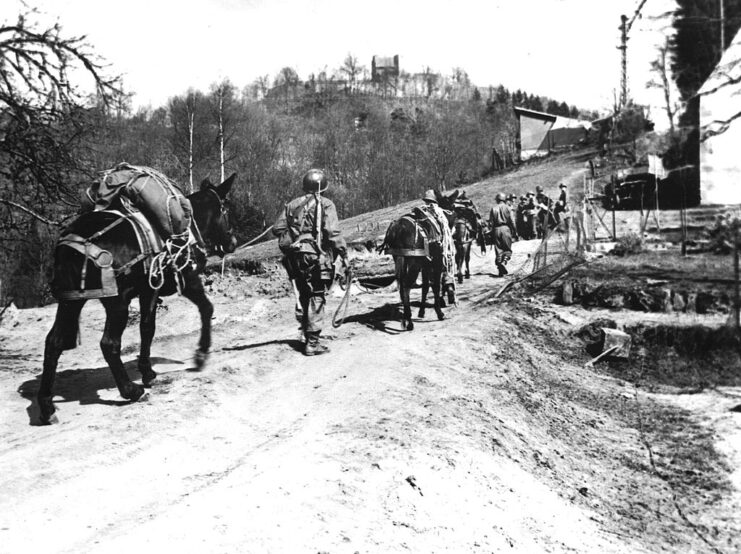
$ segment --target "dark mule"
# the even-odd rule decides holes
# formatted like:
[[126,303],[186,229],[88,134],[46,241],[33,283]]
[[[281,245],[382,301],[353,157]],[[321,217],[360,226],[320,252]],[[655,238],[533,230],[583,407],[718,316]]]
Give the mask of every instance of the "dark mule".
[[[410,291],[416,284],[417,278],[421,273],[422,281],[421,300],[418,318],[425,318],[427,294],[431,286],[433,294],[433,307],[439,320],[443,320],[445,316],[441,308],[445,305],[442,296],[442,277],[444,270],[444,264],[440,233],[433,222],[419,209],[415,209],[412,214],[406,215],[390,224],[381,248],[394,256],[396,279],[402,305],[402,327],[406,330],[413,330],[414,326],[411,315],[410,298]],[[451,304],[454,300],[454,290],[447,290]],[[453,213],[447,212],[449,218],[448,225],[452,224]],[[443,198],[436,194],[439,200]],[[448,287],[454,287],[451,282]]]
[[[462,283],[464,278],[470,278],[470,263],[471,247],[474,240],[485,250],[483,229],[480,218],[474,205],[470,200],[463,201],[454,201],[444,208],[451,208],[455,214],[455,220],[452,234],[456,252],[455,256],[456,268],[456,274],[458,283]],[[465,275],[463,271],[465,265]]]
[[[69,232],[86,238],[104,230],[101,235],[93,240],[94,244],[113,255],[113,269],[126,268],[116,274],[115,280],[119,295],[100,299],[106,311],[106,323],[100,344],[104,357],[110,368],[121,397],[133,401],[138,400],[156,377],[150,363],[150,348],[154,336],[157,300],[162,295],[174,294],[176,277],[171,273],[161,289],[155,290],[150,285],[149,258],[125,267],[140,256],[139,242],[133,228],[125,223],[110,228],[111,216],[103,212],[89,212],[82,215],[68,228]],[[75,347],[79,328],[79,315],[87,299],[59,300],[54,324],[46,338],[43,371],[37,397],[43,424],[51,423],[56,408],[52,401],[54,381],[59,358],[62,352]],[[235,179],[236,173],[217,187],[205,181],[199,191],[188,196],[192,206],[194,224],[190,229],[199,234],[215,248],[227,253],[235,251],[236,241],[229,226],[224,200]],[[187,263],[181,271],[180,287],[182,294],[197,306],[201,317],[201,334],[194,361],[199,369],[205,363],[211,343],[211,322],[213,307],[206,295],[199,275],[205,266],[205,255],[199,251],[199,259]],[[128,321],[129,303],[138,295],[140,306],[140,331],[141,341],[138,368],[142,375],[143,386],[131,382],[121,360],[121,338]],[[54,287],[55,291],[73,291],[81,288],[82,254],[60,246],[55,252]],[[87,271],[88,282],[102,281],[101,270]],[[87,268],[95,268],[91,263],[86,263]]]

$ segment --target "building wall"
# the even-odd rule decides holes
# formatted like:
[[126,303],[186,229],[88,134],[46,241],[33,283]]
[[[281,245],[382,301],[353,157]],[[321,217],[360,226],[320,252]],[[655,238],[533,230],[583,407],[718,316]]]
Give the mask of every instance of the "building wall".
[[[725,132],[705,140],[700,147],[700,178],[701,200],[702,205],[721,204],[741,204],[741,120],[735,120]],[[722,120],[728,118],[741,109],[741,98],[737,87],[728,86],[700,99],[700,124],[702,128],[716,120]]]
[[522,116],[519,117],[520,127],[521,155],[521,159],[525,160],[531,157],[539,155],[546,155],[548,152],[548,146],[545,141],[549,130],[553,125],[553,121],[546,121],[539,119]]

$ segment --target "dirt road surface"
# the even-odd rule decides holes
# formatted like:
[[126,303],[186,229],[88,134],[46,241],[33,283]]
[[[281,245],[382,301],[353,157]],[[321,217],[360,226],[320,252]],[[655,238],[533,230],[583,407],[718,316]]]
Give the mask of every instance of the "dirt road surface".
[[[103,320],[101,307],[91,301],[83,313],[80,347],[62,355],[56,389],[59,424],[36,427],[34,397],[41,368],[44,337],[53,320],[55,306],[7,313],[0,324],[0,552],[506,552],[731,552],[740,550],[739,413],[729,410],[741,401],[738,390],[708,391],[688,402],[671,395],[652,395],[582,364],[589,358],[572,331],[591,316],[529,299],[477,305],[473,300],[503,283],[494,275],[493,257],[473,259],[473,277],[460,286],[460,306],[446,309],[447,320],[438,322],[431,310],[412,332],[398,333],[397,297],[393,287],[354,295],[344,326],[327,332],[331,354],[307,359],[297,352],[291,299],[279,276],[214,276],[210,295],[216,305],[213,352],[204,372],[190,372],[197,335],[197,313],[184,298],[168,298],[159,312],[153,359],[160,377],[143,403],[122,402],[98,347]],[[135,308],[125,338],[124,358],[134,379],[138,338]],[[527,243],[518,243],[514,264],[526,257]],[[330,313],[339,305],[339,290],[329,301]],[[697,456],[692,444],[713,455]],[[682,472],[696,472],[689,482]]]

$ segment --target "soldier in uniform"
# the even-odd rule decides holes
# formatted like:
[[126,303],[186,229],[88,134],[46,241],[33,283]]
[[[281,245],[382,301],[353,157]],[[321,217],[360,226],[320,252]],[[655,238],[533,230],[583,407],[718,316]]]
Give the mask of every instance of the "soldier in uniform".
[[554,215],[559,226],[559,231],[565,231],[566,235],[565,242],[566,249],[568,252],[570,240],[571,217],[572,217],[570,202],[567,185],[563,183],[559,184],[560,191],[559,198],[554,209]]
[[439,205],[434,191],[430,189],[425,192],[422,199],[426,205],[421,209],[433,219],[439,228],[441,235],[441,243],[443,259],[443,270],[441,278],[441,282],[442,290],[447,291],[448,295],[448,301],[452,304],[455,300],[455,248],[448,220],[443,210]]
[[497,192],[496,199],[497,204],[491,209],[489,216],[489,222],[496,250],[496,266],[499,272],[499,276],[504,276],[508,274],[506,266],[512,255],[512,237],[517,233],[511,216],[511,212],[505,201],[505,195]]
[[543,238],[548,232],[551,215],[552,202],[549,197],[545,194],[542,186],[536,186],[535,204],[540,208],[537,217],[537,238]]
[[328,189],[328,181],[323,171],[314,168],[303,176],[303,190],[305,194],[289,202],[281,212],[273,227],[273,234],[279,238],[279,246],[284,255],[283,262],[289,276],[298,291],[299,305],[296,316],[300,321],[305,343],[303,353],[308,356],[322,354],[328,351],[327,346],[319,342],[324,316],[325,296],[332,282],[334,269],[334,259],[338,254],[346,263],[347,257],[346,244],[340,232],[336,208],[331,200],[320,195]]

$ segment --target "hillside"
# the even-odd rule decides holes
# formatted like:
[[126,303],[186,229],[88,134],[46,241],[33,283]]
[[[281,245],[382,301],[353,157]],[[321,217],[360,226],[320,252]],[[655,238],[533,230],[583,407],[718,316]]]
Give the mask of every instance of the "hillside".
[[[54,319],[54,306],[6,312],[0,323],[0,551],[14,553],[34,548],[62,552],[383,552],[737,552],[741,547],[741,434],[739,381],[731,375],[698,390],[667,381],[656,387],[640,359],[584,367],[590,357],[579,332],[588,323],[610,317],[619,324],[697,325],[712,331],[722,328],[725,314],[648,313],[554,305],[550,291],[537,295],[512,294],[495,303],[478,301],[504,283],[493,275],[493,254],[472,259],[472,278],[459,287],[460,306],[446,309],[447,320],[416,320],[415,332],[399,332],[397,292],[391,286],[371,292],[355,290],[344,326],[326,331],[332,351],[326,356],[308,359],[298,354],[292,296],[279,269],[252,276],[229,269],[206,280],[215,307],[213,352],[204,372],[190,372],[198,328],[196,309],[181,297],[166,298],[160,312],[152,359],[160,376],[143,403],[122,402],[98,347],[104,313],[94,302],[83,311],[80,347],[62,356],[56,387],[59,425],[39,428],[34,400],[43,354],[42,338]],[[517,192],[542,183],[549,192],[561,180],[579,181],[582,162],[565,157],[465,188],[483,212],[500,189]],[[343,221],[344,230],[358,239],[407,209],[407,205]],[[138,345],[137,310],[133,307],[122,356],[134,378]],[[696,371],[709,357],[681,357],[676,350],[646,343],[640,347],[671,362],[687,362],[686,372]],[[516,242],[513,270],[527,263],[537,243]],[[240,254],[269,258],[276,245],[268,243]],[[734,350],[720,350],[716,357],[729,367],[739,359]],[[337,308],[342,292],[336,288],[329,301],[329,313]],[[610,280],[609,267],[602,266],[599,274]]]

